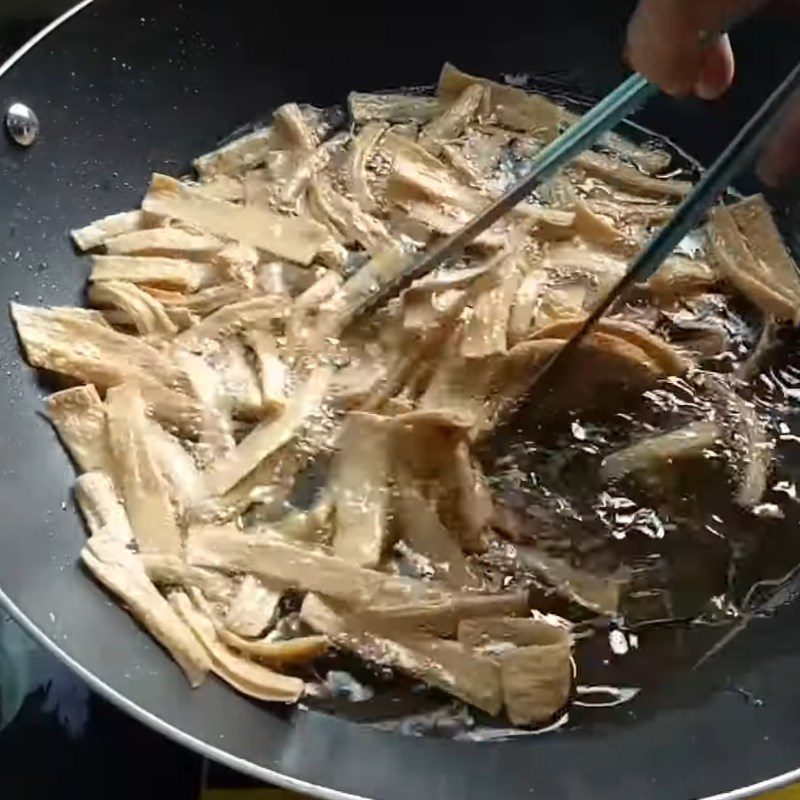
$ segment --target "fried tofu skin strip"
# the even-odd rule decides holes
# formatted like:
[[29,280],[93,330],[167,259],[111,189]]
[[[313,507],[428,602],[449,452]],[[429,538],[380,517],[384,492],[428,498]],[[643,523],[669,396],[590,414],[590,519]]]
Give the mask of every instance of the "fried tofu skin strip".
[[[685,373],[690,365],[689,361],[666,342],[635,323],[623,320],[607,319],[600,322],[596,327],[597,331],[627,343],[641,352],[664,374],[677,375]],[[569,339],[582,323],[582,319],[552,323],[536,331],[533,338],[538,339]]]
[[436,156],[441,149],[443,143],[455,139],[463,133],[468,123],[474,118],[484,98],[486,91],[481,84],[472,84],[464,89],[461,93],[443,112],[424,127],[420,135],[420,144]]
[[178,327],[173,321],[161,303],[133,283],[109,280],[95,283],[89,289],[89,299],[95,306],[115,308],[124,313],[128,323],[133,326],[140,335],[167,338],[174,336],[178,331]]
[[727,280],[766,314],[781,320],[789,320],[796,324],[800,321],[800,296],[793,294],[792,285],[787,286],[767,265],[756,257],[738,227],[731,211],[725,207],[717,207],[710,212],[708,232],[714,258],[714,263],[722,277]]
[[263,422],[254,429],[233,449],[211,464],[205,471],[206,492],[210,496],[219,496],[230,490],[270,455],[299,435],[311,416],[319,412],[330,382],[332,371],[330,367],[324,365],[315,368],[303,386],[298,389],[283,411],[275,419]]
[[105,244],[107,253],[114,255],[145,256],[189,259],[193,261],[210,261],[222,247],[219,240],[212,237],[192,233],[176,228],[152,228],[124,233],[107,240]]
[[161,288],[185,292],[193,292],[218,281],[218,272],[212,265],[193,262],[186,259],[149,256],[111,255],[94,256],[90,278],[91,282],[116,281],[125,281],[137,284],[145,284]]
[[155,218],[139,210],[134,210],[110,215],[94,222],[84,228],[72,230],[71,235],[73,240],[78,249],[85,252],[99,247],[117,236],[134,232],[150,227]]
[[245,197],[245,193],[243,181],[237,177],[224,175],[220,174],[201,181],[196,188],[205,196],[211,199],[235,202],[242,202]]
[[430,560],[433,566],[434,577],[446,584],[455,588],[475,587],[480,583],[469,571],[466,560],[457,537],[444,526],[432,504],[425,498],[407,469],[399,466],[397,472],[397,489],[395,503],[397,524],[400,535],[414,551]]
[[521,544],[518,548],[518,555],[524,566],[532,570],[545,582],[550,585],[565,597],[597,613],[613,617],[618,613],[622,587],[629,581],[626,574],[602,576],[573,567],[566,561],[548,555],[538,548]]
[[375,567],[379,564],[389,538],[390,476],[390,451],[393,426],[391,419],[360,412],[351,412],[346,419],[337,444],[337,452],[332,468],[332,476],[329,488],[334,505],[334,529],[333,550],[336,555],[359,566]]
[[514,253],[498,256],[505,261],[497,269],[498,285],[479,294],[472,303],[472,314],[467,322],[461,347],[461,354],[468,358],[481,358],[507,352],[508,331],[511,309],[521,278]]
[[240,176],[245,172],[264,163],[273,145],[273,133],[271,128],[263,128],[238,138],[227,144],[194,160],[193,165],[198,174],[205,180],[211,179],[220,176]]
[[535,634],[539,641],[503,653],[499,659],[503,701],[509,720],[516,725],[528,725],[545,722],[566,706],[570,694],[572,679],[571,648],[570,635],[563,629],[540,621]]
[[184,671],[193,687],[201,684],[210,667],[210,663],[184,626],[151,582],[140,559],[128,549],[133,534],[125,512],[117,497],[110,479],[105,473],[93,472],[80,477],[76,486],[76,497],[92,534],[81,553],[82,560],[99,581],[122,600],[130,612],[170,653]]
[[209,601],[226,608],[230,603],[236,588],[235,578],[217,571],[187,565],[183,557],[154,554],[141,554],[140,558],[150,579],[159,587],[169,589],[179,587],[200,592]]
[[128,381],[140,386],[145,399],[156,416],[190,433],[196,432],[200,417],[199,406],[192,396],[186,375],[162,353],[141,339],[115,331],[91,312],[80,309],[58,308],[36,308],[11,303],[11,313],[30,365],[98,386],[102,390]]
[[397,668],[493,715],[497,715],[502,707],[498,666],[490,659],[475,655],[459,643],[423,634],[408,634],[390,638],[372,633],[364,628],[357,617],[344,616],[320,597],[311,594],[306,597],[301,610],[301,617],[310,627],[326,635],[338,646],[373,662]]
[[276,109],[273,115],[274,125],[273,129],[280,144],[288,149],[293,149],[310,151],[315,149],[319,143],[318,137],[309,124],[303,112],[297,103],[289,102]]
[[171,217],[196,226],[209,234],[228,240],[234,240],[303,265],[308,265],[328,240],[330,236],[324,227],[310,219],[280,215],[267,210],[250,206],[239,206],[221,201],[211,200],[176,180],[163,175],[155,174],[142,206],[146,211]]
[[593,211],[584,201],[578,201],[575,205],[574,227],[579,236],[588,241],[613,249],[624,241],[624,234],[618,230],[610,219]]
[[96,312],[87,312],[83,309],[34,307],[11,303],[11,312],[29,361],[34,366],[46,369],[105,388],[142,375],[160,380],[165,386],[186,387],[186,380],[182,372],[157,350],[139,338],[118,333],[102,322]]
[[659,269],[646,283],[647,289],[658,297],[672,300],[676,298],[700,294],[709,291],[717,281],[717,277],[713,269],[704,262],[679,256],[675,256],[666,260]]
[[368,123],[375,120],[396,123],[403,123],[407,122],[424,123],[432,119],[440,110],[439,101],[435,98],[415,95],[393,94],[374,94],[355,92],[351,92],[348,97],[348,106],[352,120],[357,123]]
[[519,88],[472,76],[462,72],[450,64],[445,64],[441,72],[436,92],[438,99],[444,104],[451,104],[470,86],[477,84],[488,88],[489,106],[501,125],[511,129],[535,133],[548,142],[557,136],[564,112],[555,104],[543,97],[530,94]]
[[711,421],[700,421],[668,433],[645,439],[606,457],[601,466],[601,475],[606,480],[617,480],[630,473],[650,468],[679,459],[702,456],[703,452],[709,450],[720,440],[722,433],[718,424]]
[[527,338],[534,321],[543,294],[547,288],[547,276],[543,271],[535,270],[526,275],[520,282],[512,302],[508,323],[508,343],[512,346]]
[[352,196],[359,205],[363,211],[373,214],[380,210],[369,185],[367,166],[375,148],[388,128],[387,123],[380,121],[375,121],[365,125],[356,137],[352,140],[347,165],[348,188]]
[[267,326],[272,320],[279,319],[283,314],[284,300],[277,296],[265,295],[224,305],[206,317],[199,323],[177,335],[174,340],[175,344],[184,349],[202,351],[209,341],[228,338],[248,328],[261,328]]
[[677,200],[684,198],[692,188],[693,184],[689,181],[651,177],[643,174],[637,169],[604,155],[590,151],[584,151],[571,162],[590,175],[598,177],[610,184],[617,186],[634,194],[652,197],[661,197]]
[[525,616],[529,611],[528,592],[522,591],[488,594],[469,591],[452,593],[444,599],[403,605],[377,605],[358,611],[369,629],[390,634],[402,630],[407,632],[428,633],[446,637],[455,636],[460,624],[465,620],[481,619],[485,617],[508,616]]
[[109,440],[115,464],[115,472],[140,552],[153,552],[176,556],[181,551],[182,539],[167,481],[154,456],[150,431],[141,394],[134,385],[124,384],[109,390],[106,403],[107,409]]
[[203,486],[202,477],[194,458],[182,445],[181,440],[166,430],[157,421],[147,418],[146,425],[149,448],[170,489],[170,495],[180,514],[193,506],[202,496]]
[[79,476],[75,485],[75,492],[77,503],[92,537],[116,539],[127,547],[134,542],[134,534],[124,507],[118,497],[111,477],[107,472],[93,471]]
[[192,294],[184,294],[179,292],[171,291],[145,285],[140,287],[169,310],[182,311],[192,315],[204,317],[226,305],[244,300],[248,297],[249,292],[244,286],[232,284],[225,284],[217,286],[212,286]]
[[284,640],[266,639],[245,639],[222,627],[218,633],[221,642],[248,658],[269,663],[278,667],[290,666],[307,663],[324,654],[330,649],[330,640],[324,635],[313,635]]
[[210,661],[187,627],[157,590],[148,577],[138,557],[128,550],[126,545],[114,538],[102,536],[92,536],[81,552],[82,561],[99,582],[120,599],[127,609],[170,654],[183,670],[192,686],[196,687],[202,684],[211,666]]
[[[397,216],[393,221],[395,227],[402,230],[413,239],[426,243],[432,235],[447,236],[454,233],[466,224],[472,215],[458,208],[424,200],[425,199],[408,199],[396,200]],[[484,250],[493,251],[501,249],[506,243],[505,231],[502,225],[498,224],[483,232],[467,245],[467,250]]]
[[278,581],[297,589],[317,592],[359,607],[374,605],[378,601],[398,603],[444,597],[445,591],[433,584],[395,576],[360,567],[322,550],[302,546],[283,540],[273,533],[253,533],[234,535],[227,531],[208,526],[193,531],[189,537],[187,548],[189,563],[231,573],[248,572],[265,581]]
[[301,679],[283,675],[233,653],[222,643],[217,635],[213,621],[202,611],[195,607],[187,595],[181,592],[172,592],[169,599],[169,604],[192,632],[197,643],[202,647],[210,661],[212,671],[242,694],[267,702],[296,703],[303,694],[305,685]]
[[509,644],[519,648],[541,643],[543,638],[550,638],[552,626],[537,618],[527,617],[486,616],[462,620],[459,624],[456,637],[459,642],[477,651],[486,650],[490,652],[494,645]]
[[105,407],[94,385],[89,384],[62,390],[51,395],[46,400],[47,415],[73,460],[82,472],[97,470],[110,472],[110,460]]
[[261,636],[265,631],[271,627],[277,615],[279,604],[284,591],[280,588],[271,588],[251,575],[246,575],[243,580],[227,611],[224,621],[228,630],[241,637],[254,638]]
[[329,180],[321,174],[311,180],[308,192],[309,207],[316,218],[328,226],[337,238],[345,244],[358,244],[372,254],[392,245],[394,240],[383,223],[378,219],[362,209],[358,204],[335,191]]
[[789,296],[796,299],[800,298],[800,276],[797,265],[788,250],[776,225],[770,209],[762,195],[754,195],[730,206],[729,210],[738,228],[752,252]]
[[288,401],[286,391],[289,372],[287,365],[283,362],[278,354],[278,348],[274,337],[270,332],[254,328],[244,330],[244,337],[245,341],[255,356],[264,408],[269,413],[280,412],[285,408]]
[[481,552],[485,551],[484,534],[493,514],[493,505],[492,496],[485,477],[477,463],[473,463],[467,441],[462,440],[456,443],[453,452],[451,473],[442,477],[443,490],[438,502],[440,511],[449,529],[456,533],[465,552]]

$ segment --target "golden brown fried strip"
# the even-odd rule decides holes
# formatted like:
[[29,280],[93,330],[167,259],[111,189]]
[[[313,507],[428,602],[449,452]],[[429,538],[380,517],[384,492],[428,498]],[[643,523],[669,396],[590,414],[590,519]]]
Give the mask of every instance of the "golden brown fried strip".
[[102,401],[94,385],[90,384],[62,390],[49,396],[46,402],[47,415],[57,431],[62,442],[81,471],[88,472],[95,470],[109,472],[111,466],[105,409]]
[[318,592],[359,607],[368,607],[377,603],[425,601],[446,596],[446,591],[438,585],[392,575],[360,567],[317,548],[306,547],[283,540],[274,533],[253,533],[235,535],[228,531],[206,526],[191,532],[187,545],[188,563],[234,573],[247,571],[267,581],[278,580],[298,589]]
[[241,206],[209,199],[176,180],[163,175],[155,174],[142,206],[145,211],[172,217],[197,226],[210,234],[228,240],[234,240],[305,265],[309,264],[329,238],[329,234],[321,225],[307,218],[284,216],[259,208]]
[[228,650],[218,637],[211,619],[194,605],[187,595],[177,591],[170,594],[169,601],[171,606],[192,632],[210,660],[211,668],[217,675],[243,694],[263,701],[293,703],[302,696],[305,686],[303,681],[297,678],[283,675],[239,656]]
[[154,456],[151,435],[141,394],[135,385],[124,384],[109,389],[107,399],[108,436],[115,465],[115,476],[120,488],[140,552],[151,552],[176,555],[181,551],[182,537],[166,479]]
[[330,637],[337,646],[355,652],[363,658],[398,668],[471,704],[493,715],[499,714],[502,706],[498,668],[492,660],[475,655],[461,644],[423,634],[408,634],[390,638],[375,634],[365,629],[358,618],[344,616],[320,597],[310,594],[305,599],[301,613],[303,620],[313,628]]
[[361,412],[351,412],[346,418],[337,443],[337,452],[331,470],[330,492],[334,505],[334,518],[335,532],[332,551],[338,556],[359,566],[377,567],[389,540],[390,476],[390,450],[393,427],[391,419]]

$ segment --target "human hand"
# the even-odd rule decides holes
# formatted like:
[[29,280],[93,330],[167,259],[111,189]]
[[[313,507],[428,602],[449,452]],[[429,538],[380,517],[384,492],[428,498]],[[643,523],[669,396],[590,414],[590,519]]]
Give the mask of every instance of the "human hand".
[[[668,93],[677,96],[695,95],[703,99],[712,100],[722,96],[734,79],[735,59],[728,36],[720,33],[737,21],[752,14],[765,4],[765,0],[641,0],[628,28],[627,57],[632,66]],[[760,177],[768,184],[777,185],[792,173],[800,173],[800,102],[789,113],[763,154],[758,169]],[[794,2],[800,7],[800,0]]]

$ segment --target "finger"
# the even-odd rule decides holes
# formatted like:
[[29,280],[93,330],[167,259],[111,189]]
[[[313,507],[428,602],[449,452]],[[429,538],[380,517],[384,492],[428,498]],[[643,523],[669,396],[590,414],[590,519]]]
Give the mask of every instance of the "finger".
[[763,182],[771,186],[779,186],[792,176],[800,174],[800,103],[797,103],[790,111],[776,134],[768,145],[758,165],[758,173]]
[[714,100],[724,94],[733,82],[735,67],[734,54],[727,34],[715,38],[713,42],[709,43],[700,55],[699,73],[693,88],[694,93],[703,100]]
[[733,56],[728,39],[719,35],[737,20],[755,11],[766,0],[641,0],[629,26],[627,50],[628,59],[632,66],[669,93],[679,95],[696,93],[716,97],[727,89],[733,77]]

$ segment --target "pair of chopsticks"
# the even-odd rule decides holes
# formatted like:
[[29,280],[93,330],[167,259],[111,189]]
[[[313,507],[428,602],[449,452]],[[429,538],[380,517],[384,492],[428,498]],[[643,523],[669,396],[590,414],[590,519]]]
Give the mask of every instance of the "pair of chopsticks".
[[[677,209],[670,222],[655,235],[604,299],[589,315],[579,330],[561,347],[532,380],[531,387],[564,362],[628,287],[653,275],[679,244],[703,219],[708,209],[728,187],[733,179],[756,154],[791,100],[800,93],[800,65],[799,63],[736,136]],[[539,153],[528,173],[499,198],[459,230],[426,252],[397,279],[368,298],[361,310],[371,310],[383,304],[445,261],[460,254],[472,240],[506,214],[578,154],[591,146],[659,90],[640,75],[633,74],[572,126]]]

